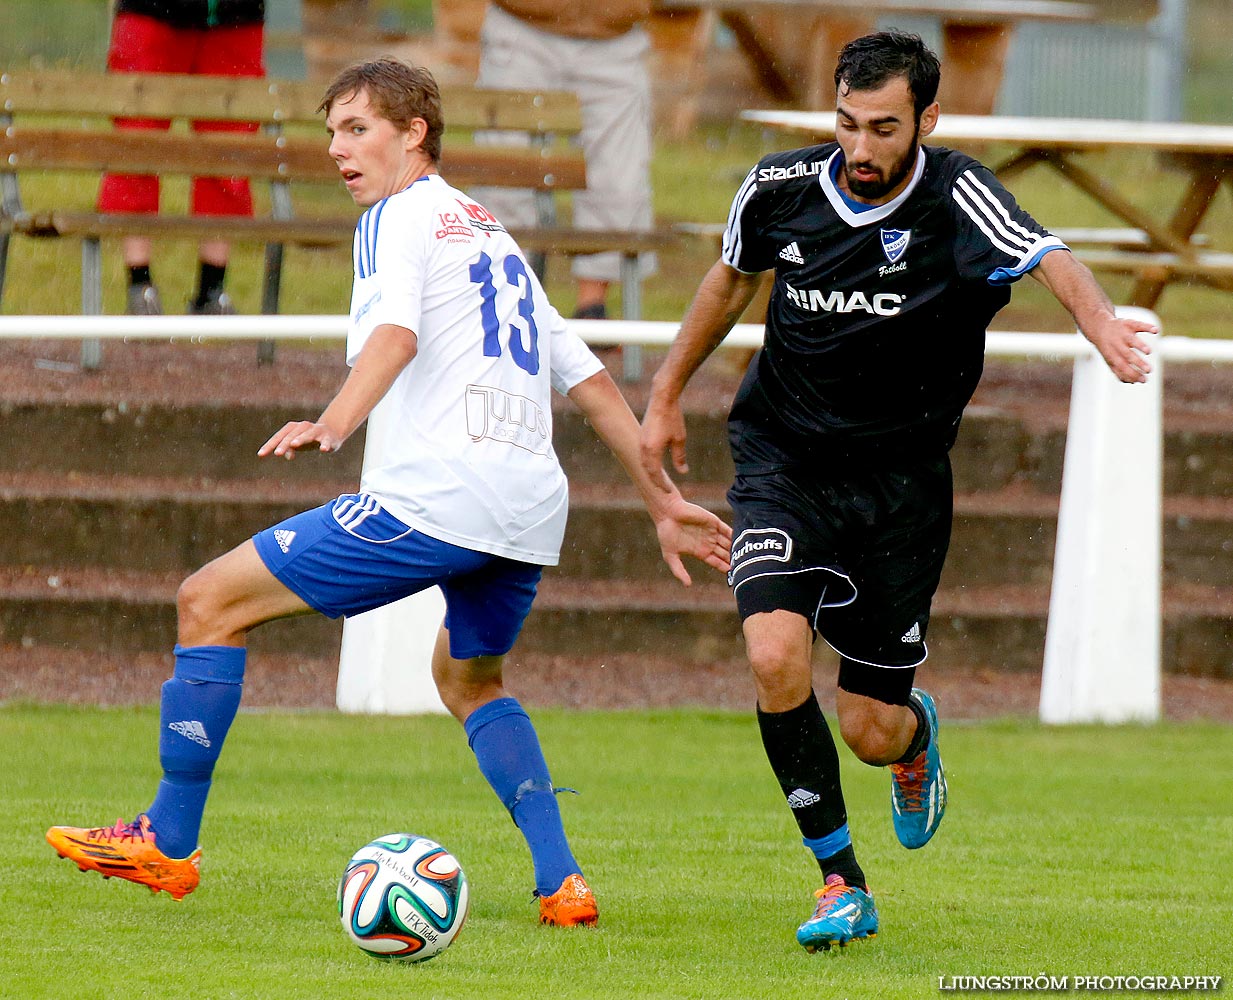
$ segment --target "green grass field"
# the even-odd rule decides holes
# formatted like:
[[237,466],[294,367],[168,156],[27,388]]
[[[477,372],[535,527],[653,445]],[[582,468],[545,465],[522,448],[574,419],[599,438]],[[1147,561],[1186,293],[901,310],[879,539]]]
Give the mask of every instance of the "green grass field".
[[[882,935],[841,952],[808,956],[792,940],[819,879],[769,773],[752,717],[717,713],[536,713],[556,782],[582,791],[561,801],[573,844],[602,903],[598,928],[563,931],[536,925],[526,847],[479,774],[455,724],[446,718],[356,718],[329,714],[243,713],[231,733],[207,814],[203,887],[181,903],[123,882],[83,874],[56,858],[41,836],[50,823],[104,823],[145,806],[157,780],[154,710],[97,710],[13,706],[0,709],[3,800],[11,818],[0,834],[0,995],[18,997],[368,998],[896,998],[937,997],[940,976],[1222,975],[1233,972],[1228,916],[1233,909],[1233,729],[1211,725],[1048,729],[1023,722],[944,726],[942,744],[951,782],[952,809],[933,844],[916,854],[900,849],[891,831],[886,777],[842,754],[851,822],[880,907]],[[375,835],[403,830],[437,838],[458,854],[473,885],[467,929],[448,953],[420,967],[383,964],[364,955],[344,938],[333,907],[336,882],[351,852]]]

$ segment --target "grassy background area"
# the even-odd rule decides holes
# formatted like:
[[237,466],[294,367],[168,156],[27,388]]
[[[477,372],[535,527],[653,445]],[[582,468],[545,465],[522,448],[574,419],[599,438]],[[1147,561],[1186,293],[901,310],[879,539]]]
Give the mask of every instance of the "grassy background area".
[[[740,180],[757,157],[783,143],[783,137],[738,123],[705,126],[681,142],[658,138],[653,169],[656,215],[666,227],[678,222],[721,223]],[[19,65],[31,60],[99,68],[104,60],[107,0],[6,0],[4,16],[17,30],[0,32],[0,66]],[[15,239],[3,309],[7,313],[70,313],[80,311],[79,248],[75,240],[37,242]],[[1191,0],[1186,110],[1193,121],[1228,121],[1228,84],[1233,58],[1225,40],[1233,34],[1233,7],[1222,0]],[[284,278],[282,311],[290,313],[341,313],[347,309],[351,278],[347,252],[289,250]],[[644,291],[644,318],[678,320],[717,250],[711,240],[687,240],[678,252],[662,255],[660,273],[647,281]],[[1022,204],[1047,226],[1114,226],[1117,222],[1044,168],[1036,168],[1011,184]],[[1151,155],[1130,153],[1088,158],[1088,165],[1115,181],[1137,203],[1160,215],[1179,198],[1186,177],[1161,166]],[[1227,336],[1228,294],[1179,284],[1168,289],[1158,306],[1166,331],[1193,336]],[[1069,330],[1069,318],[1035,282],[1023,282],[994,324],[1001,329]],[[169,311],[182,311],[195,283],[195,248],[182,242],[158,245],[156,277]],[[241,311],[258,312],[262,255],[259,247],[238,247],[227,285]],[[96,194],[93,178],[59,176],[25,189],[29,206],[60,204],[88,207]],[[1233,198],[1219,194],[1203,230],[1218,249],[1233,249]],[[376,4],[387,22],[415,28],[425,25],[429,0],[385,0]],[[117,246],[108,247],[104,308],[109,313],[122,312],[124,277]],[[565,261],[550,264],[548,290],[562,312],[572,312],[574,291]],[[166,211],[183,211],[187,202],[186,183],[174,178],[167,184],[163,204]],[[1130,278],[1101,277],[1115,301],[1126,301]],[[989,163],[1000,159],[997,149],[980,154]]]
[[[601,900],[601,924],[593,930],[561,931],[537,927],[526,848],[476,769],[456,724],[445,718],[359,718],[328,714],[243,713],[231,733],[207,814],[202,887],[180,905],[130,884],[80,873],[55,857],[41,835],[51,823],[104,823],[145,806],[157,780],[154,711],[17,707],[0,708],[0,748],[8,821],[0,832],[0,938],[4,943],[4,995],[59,999],[68,988],[89,996],[287,999],[324,997],[681,998],[937,998],[940,975],[1228,975],[1233,969],[1227,917],[1233,905],[1233,772],[1205,764],[1233,754],[1233,729],[1212,725],[1050,729],[1027,723],[942,724],[952,808],[935,841],[920,852],[904,852],[891,833],[886,776],[841,755],[852,827],[878,902],[883,933],[843,952],[807,956],[793,941],[795,926],[809,914],[818,876],[766,767],[753,718],[719,712],[536,713],[556,783],[581,790],[561,802],[574,847]],[[473,885],[472,917],[449,952],[423,966],[394,966],[368,958],[346,940],[334,911],[335,885],[351,852],[374,836],[397,830],[424,834],[445,843],[460,859]]]

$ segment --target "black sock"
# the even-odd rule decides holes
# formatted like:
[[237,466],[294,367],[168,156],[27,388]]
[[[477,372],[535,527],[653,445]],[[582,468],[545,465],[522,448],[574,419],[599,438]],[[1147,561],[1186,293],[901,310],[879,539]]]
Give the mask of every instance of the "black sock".
[[917,720],[917,726],[912,738],[903,756],[893,763],[902,764],[909,763],[916,759],[928,746],[930,733],[928,722],[922,705],[914,698],[909,698],[908,706],[913,712]]
[[196,301],[198,306],[204,305],[211,294],[221,292],[225,278],[226,266],[215,265],[202,261],[200,265],[198,292]]
[[840,781],[838,754],[832,735],[813,691],[800,706],[786,712],[767,713],[758,708],[757,716],[765,751],[807,845],[813,850],[824,874],[841,874],[847,884],[865,888],[865,877],[856,860],[847,829],[847,819]]
[[129,268],[129,280],[130,286],[134,286],[142,284],[151,284],[151,271],[148,265],[142,266],[133,266]]

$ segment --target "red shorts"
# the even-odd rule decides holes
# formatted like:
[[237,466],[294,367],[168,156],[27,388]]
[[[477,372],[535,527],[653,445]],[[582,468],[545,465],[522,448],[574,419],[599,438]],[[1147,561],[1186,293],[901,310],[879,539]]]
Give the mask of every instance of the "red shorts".
[[[257,24],[202,29],[173,27],[157,19],[137,14],[119,13],[114,17],[108,59],[109,72],[145,72],[260,77],[265,75],[263,60],[263,25]],[[253,207],[249,181],[241,177],[206,177],[192,179],[190,210],[197,215],[252,215]],[[156,175],[104,175],[99,191],[98,208],[101,212],[157,213],[159,209],[159,180]],[[207,121],[192,121],[191,128],[197,132],[255,132],[258,123]],[[167,130],[170,126],[169,120],[145,119],[115,119],[118,128]]]

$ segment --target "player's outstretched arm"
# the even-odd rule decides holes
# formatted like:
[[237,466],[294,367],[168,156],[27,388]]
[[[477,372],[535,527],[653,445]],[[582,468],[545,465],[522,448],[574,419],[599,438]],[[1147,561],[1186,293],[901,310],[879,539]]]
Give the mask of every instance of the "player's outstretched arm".
[[387,324],[376,327],[359,353],[345,383],[317,421],[290,421],[274,434],[258,451],[260,458],[272,455],[292,460],[300,449],[316,448],[323,453],[337,451],[366,418],[417,352],[417,338],[413,332],[405,328]]
[[1145,383],[1152,367],[1147,357],[1151,349],[1140,333],[1159,333],[1154,325],[1136,319],[1117,317],[1112,303],[1088,268],[1067,251],[1059,249],[1046,253],[1030,274],[1047,288],[1072,315],[1081,331],[1097,349],[1108,366],[1121,381],[1128,383]]
[[700,285],[665,360],[653,379],[651,395],[642,424],[640,452],[642,468],[649,475],[662,468],[665,449],[670,451],[674,469],[683,474],[688,472],[685,450],[686,429],[679,399],[689,379],[706,358],[711,354],[740,318],[758,289],[762,275],[741,273],[719,260],[710,269]]
[[661,467],[647,472],[639,461],[639,425],[623,396],[606,371],[601,371],[571,388],[568,395],[587,417],[598,435],[619,460],[641,494],[656,528],[663,558],[675,576],[688,587],[692,582],[680,556],[690,555],[721,571],[727,572],[732,534],[730,527],[710,511],[686,501]]

